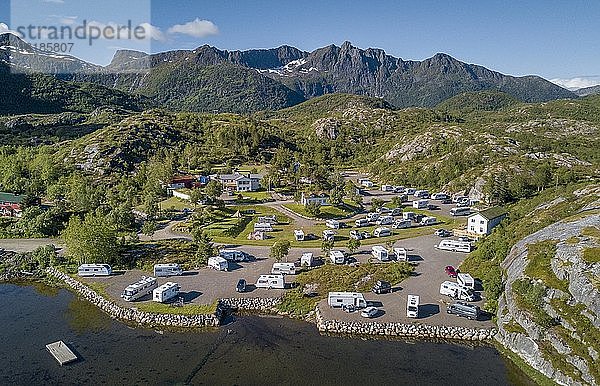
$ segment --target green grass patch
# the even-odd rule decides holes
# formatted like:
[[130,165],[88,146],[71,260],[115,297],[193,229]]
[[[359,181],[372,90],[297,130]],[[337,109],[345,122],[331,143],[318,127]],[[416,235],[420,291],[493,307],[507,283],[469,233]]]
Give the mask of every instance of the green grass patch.
[[566,241],[567,244],[574,245],[579,243],[579,238],[575,236],[569,237]]
[[528,253],[527,258],[529,262],[525,270],[525,274],[532,278],[541,279],[547,287],[555,288],[568,293],[568,280],[559,280],[551,269],[551,260],[556,254],[556,249],[557,241],[553,240],[548,240],[528,245]]
[[187,208],[192,209],[193,205],[188,201],[183,200],[177,197],[173,196],[169,198],[160,202],[159,205],[160,210],[162,211],[171,209],[181,211]]
[[543,299],[546,293],[546,288],[541,284],[535,283],[528,279],[522,279],[514,282],[512,288],[517,305],[521,310],[529,312],[533,317],[536,323],[543,328],[549,328],[558,325],[558,322],[553,318],[549,316],[543,308],[544,303]]
[[[353,214],[354,208],[339,207],[331,205],[325,205],[320,207],[321,212],[317,218],[326,220],[329,219],[339,219],[347,217]],[[307,212],[305,206],[300,204],[295,203],[293,204],[284,204],[283,206],[288,209],[300,215],[311,218],[314,218],[314,216]]]
[[543,357],[551,363],[553,368],[560,371],[564,374],[570,377],[575,380],[581,380],[581,374],[579,370],[569,363],[564,360],[564,355],[560,354],[551,344],[550,342],[544,340],[537,343]]
[[584,261],[590,264],[600,263],[600,247],[589,247],[591,248],[586,248],[583,250],[582,257]]
[[[408,278],[415,268],[406,262],[382,263],[369,263],[356,266],[339,266],[331,264],[327,264],[321,267],[301,273],[295,278],[300,287],[286,293],[282,303],[276,307],[280,310],[295,315],[304,315],[313,310],[316,304],[327,296],[329,292],[344,291],[368,292],[376,280],[385,280],[395,285]],[[317,296],[309,297],[304,296],[303,290],[307,285],[315,290]]]
[[136,307],[140,311],[161,314],[193,315],[205,314],[213,314],[217,308],[217,302],[210,304],[190,304],[179,307],[180,306],[173,306],[166,304],[155,302],[147,302],[145,303],[141,303]]
[[510,322],[503,324],[503,329],[510,333],[514,333],[527,334],[526,330],[519,324],[516,321],[512,320]]
[[591,226],[583,229],[581,233],[583,236],[587,236],[597,238],[595,239],[600,239],[600,228],[598,227]]
[[185,269],[193,269],[195,266],[193,259],[197,249],[195,244],[186,240],[175,239],[169,240],[152,241],[140,243],[134,251],[127,252],[135,255],[135,266],[139,269],[149,272],[153,272],[153,265],[157,263],[176,263],[181,265]]

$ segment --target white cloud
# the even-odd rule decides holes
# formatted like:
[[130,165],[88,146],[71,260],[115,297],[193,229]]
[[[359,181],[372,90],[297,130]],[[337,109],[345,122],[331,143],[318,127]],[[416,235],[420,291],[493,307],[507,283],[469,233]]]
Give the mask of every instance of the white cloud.
[[11,30],[7,24],[0,22],[0,34],[4,34],[9,33],[22,38],[22,35],[16,31]]
[[550,79],[550,81],[562,87],[572,90],[589,87],[597,85],[600,85],[600,76],[596,75],[592,76],[583,76],[571,78],[558,78]]
[[203,20],[196,18],[195,20],[188,22],[184,24],[178,24],[173,26],[168,29],[168,33],[173,34],[180,34],[187,35],[198,38],[218,34],[219,30],[217,26],[212,22],[208,20]]
[[152,25],[148,23],[142,23],[139,25],[144,28],[146,32],[146,36],[153,40],[161,41],[162,42],[166,41],[166,37],[165,35],[160,28]]

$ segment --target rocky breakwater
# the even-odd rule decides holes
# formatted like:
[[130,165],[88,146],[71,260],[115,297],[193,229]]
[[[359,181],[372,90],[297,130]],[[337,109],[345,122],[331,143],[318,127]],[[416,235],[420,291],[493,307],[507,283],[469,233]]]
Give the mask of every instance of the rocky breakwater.
[[317,327],[320,332],[340,334],[363,335],[371,335],[401,337],[425,339],[463,340],[472,341],[487,341],[492,339],[497,331],[493,329],[474,329],[465,327],[451,326],[438,326],[422,324],[389,323],[367,322],[353,322],[334,320],[324,320],[317,306],[315,311],[315,315]]
[[220,305],[223,307],[234,310],[251,311],[269,311],[271,310],[282,301],[282,297],[276,298],[226,298],[220,299]]
[[596,385],[600,384],[600,295],[600,264],[595,257],[585,257],[591,251],[600,251],[600,214],[592,212],[587,216],[584,211],[578,219],[556,223],[530,235],[516,243],[503,263],[505,290],[499,301],[497,315],[499,332],[496,337],[498,341],[544,375],[562,385]]
[[131,308],[124,308],[98,294],[87,286],[54,268],[47,268],[47,274],[63,282],[78,293],[81,297],[95,305],[113,318],[129,322],[132,322],[147,326],[163,326],[188,328],[209,327],[216,327],[220,325],[220,321],[224,311],[224,306],[219,304],[215,313],[211,314],[180,315],[176,314],[163,314],[144,312]]

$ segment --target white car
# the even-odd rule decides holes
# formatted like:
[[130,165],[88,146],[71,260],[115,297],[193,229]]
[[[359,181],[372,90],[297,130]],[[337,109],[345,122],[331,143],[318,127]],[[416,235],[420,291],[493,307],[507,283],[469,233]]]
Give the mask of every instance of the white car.
[[372,318],[378,314],[379,310],[375,307],[371,307],[373,306],[365,308],[361,312],[361,316],[367,318]]

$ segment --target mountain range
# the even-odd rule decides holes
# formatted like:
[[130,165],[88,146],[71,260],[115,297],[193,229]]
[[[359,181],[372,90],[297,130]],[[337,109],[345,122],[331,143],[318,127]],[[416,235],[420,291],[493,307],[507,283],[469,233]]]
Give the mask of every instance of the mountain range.
[[39,51],[13,34],[0,35],[0,63],[27,73],[39,72],[53,74],[60,81],[96,84],[123,93],[134,95],[137,102],[148,100],[154,105],[177,111],[196,111],[248,113],[263,110],[275,110],[295,105],[312,98],[330,93],[344,93],[383,98],[397,108],[412,107],[433,107],[447,99],[462,93],[486,90],[501,91],[520,101],[538,102],[567,98],[576,99],[578,95],[537,76],[512,77],[477,65],[464,63],[446,54],[440,53],[422,61],[405,60],[391,56],[381,49],[360,49],[345,41],[341,46],[331,45],[309,52],[285,45],[277,48],[240,51],[228,51],[205,45],[193,50],[181,50],[152,54],[135,51],[117,51],[109,66],[98,66],[71,56]]

